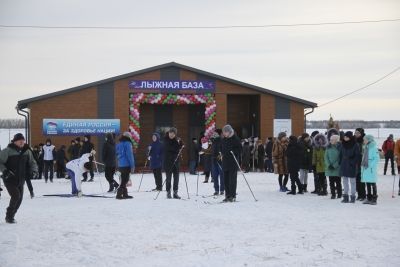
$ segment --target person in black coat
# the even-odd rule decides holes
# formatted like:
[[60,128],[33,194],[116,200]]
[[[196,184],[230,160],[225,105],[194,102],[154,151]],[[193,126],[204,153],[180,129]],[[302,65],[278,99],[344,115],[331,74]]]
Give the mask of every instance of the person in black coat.
[[221,157],[222,149],[222,141],[221,137],[222,131],[221,129],[216,129],[212,137],[212,144],[211,148],[212,152],[211,173],[213,179],[214,187],[214,195],[220,195],[218,194],[224,195],[225,191],[225,187],[223,174]]
[[311,138],[308,133],[303,133],[300,139],[299,140],[299,145],[301,146],[302,150],[302,155],[300,167],[300,181],[302,184],[303,192],[309,192],[307,191],[308,183],[308,176],[309,172],[313,169],[312,164],[312,158],[313,150]]
[[112,192],[118,188],[119,184],[114,180],[114,176],[116,169],[116,146],[115,142],[114,137],[110,132],[106,136],[105,143],[103,144],[102,155],[102,159],[104,163],[105,167],[105,177],[109,184],[109,188],[108,192]]
[[59,178],[65,178],[66,163],[68,160],[66,156],[65,148],[67,148],[63,145],[62,145],[59,150],[56,151],[56,177]]
[[[84,137],[84,141],[80,151],[80,156],[81,156],[85,154],[90,153],[94,150],[94,146],[90,139],[91,139],[91,136],[89,135],[85,135]],[[93,182],[94,176],[93,164],[91,164],[91,167],[89,171],[90,175],[91,178],[90,178],[89,182]],[[83,182],[86,182],[88,178],[87,176],[87,172],[86,171],[83,175]],[[93,160],[92,158],[91,163]]]
[[268,137],[268,140],[265,147],[266,162],[265,167],[266,165],[266,171],[272,173],[274,172],[272,160],[272,155],[273,143],[273,139],[272,137]]
[[177,138],[177,130],[175,127],[171,127],[165,137],[164,142],[164,169],[166,173],[166,182],[167,198],[171,200],[171,186],[172,174],[174,179],[173,184],[173,198],[180,199],[180,196],[178,195],[179,179],[179,159],[178,157],[180,152],[183,145],[180,139]]
[[290,136],[289,139],[289,143],[286,150],[288,170],[290,175],[291,185],[291,191],[286,194],[296,195],[296,183],[297,185],[299,194],[303,194],[303,188],[299,178],[299,172],[303,155],[303,150],[302,146],[298,143],[298,140],[296,136]]
[[264,163],[265,153],[265,149],[261,139],[257,141],[257,158],[258,168],[260,172],[264,172],[264,168],[265,162]]
[[152,138],[152,143],[148,146],[149,151],[148,155],[149,155],[148,159],[150,162],[150,168],[153,172],[154,177],[156,186],[157,187],[151,191],[162,191],[163,184],[162,179],[162,168],[163,148],[162,144],[160,141],[160,135],[157,133],[153,133]]
[[240,140],[235,134],[233,128],[229,125],[225,125],[222,130],[224,138],[222,140],[222,166],[224,174],[225,190],[225,197],[224,202],[232,202],[236,201],[237,178],[238,164],[238,160],[240,156],[242,148]]
[[25,179],[28,177],[37,178],[38,174],[38,167],[32,152],[27,144],[25,144],[25,138],[20,132],[14,136],[11,144],[0,152],[0,169],[5,186],[10,196],[10,200],[5,219],[7,223],[16,223],[14,218],[22,202]]
[[[350,197],[350,202],[353,203],[355,202],[356,185],[356,179],[359,161],[360,154],[360,150],[359,146],[356,142],[351,131],[345,133],[340,154],[340,173],[343,178],[344,193],[343,196],[343,203],[349,203],[349,195]],[[350,184],[350,191],[349,191],[349,182]]]
[[245,173],[248,173],[250,170],[250,165],[251,149],[250,144],[248,139],[245,139],[244,142],[242,152],[242,165]]
[[74,146],[72,148],[72,156],[70,160],[72,160],[80,158],[81,146],[81,142],[80,137],[78,137],[75,139]]

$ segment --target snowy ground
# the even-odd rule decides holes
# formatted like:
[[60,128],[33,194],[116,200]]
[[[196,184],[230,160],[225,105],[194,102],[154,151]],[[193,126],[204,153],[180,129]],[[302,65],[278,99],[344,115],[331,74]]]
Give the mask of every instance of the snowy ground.
[[[238,203],[208,205],[203,201],[218,202],[222,199],[195,197],[196,176],[187,175],[191,200],[166,200],[164,191],[158,200],[153,200],[154,193],[136,191],[140,175],[133,175],[134,187],[130,189],[134,200],[121,200],[98,198],[57,198],[43,197],[42,194],[69,193],[69,180],[59,179],[52,184],[46,184],[42,181],[33,181],[37,198],[29,199],[26,191],[24,203],[16,217],[17,225],[8,225],[0,221],[0,267],[39,266],[220,266],[400,266],[400,197],[391,198],[393,176],[381,176],[378,183],[379,197],[377,206],[354,204],[341,204],[339,200],[332,200],[328,197],[319,197],[311,194],[291,196],[277,192],[277,180],[274,174],[252,174],[246,175],[260,201],[254,202],[243,179],[239,176]],[[84,193],[100,193],[102,189],[98,176],[96,182],[83,184]],[[142,190],[153,189],[153,175],[145,174]],[[200,195],[209,195],[213,190],[211,184],[200,184]],[[5,192],[0,201],[0,210],[3,215],[9,198]],[[181,175],[180,194],[186,196],[183,175]],[[103,189],[106,182],[102,179]]]

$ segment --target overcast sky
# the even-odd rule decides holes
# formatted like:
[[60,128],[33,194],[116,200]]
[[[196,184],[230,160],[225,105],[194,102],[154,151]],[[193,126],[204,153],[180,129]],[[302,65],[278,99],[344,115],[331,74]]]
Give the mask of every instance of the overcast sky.
[[[35,29],[0,29],[0,118],[17,117],[14,107],[19,100],[80,85],[86,83],[173,61],[318,103],[323,103],[370,83],[400,66],[400,22],[384,22],[363,24],[250,29],[109,30]],[[303,0],[283,1],[239,1],[233,0],[169,1],[65,0],[0,0],[0,25],[88,26],[200,26],[275,24],[306,23],[389,19],[400,18],[400,0],[307,1]],[[352,119],[379,120],[400,119],[400,72],[367,89],[335,103],[316,110],[310,119],[327,119],[331,113],[336,119]]]

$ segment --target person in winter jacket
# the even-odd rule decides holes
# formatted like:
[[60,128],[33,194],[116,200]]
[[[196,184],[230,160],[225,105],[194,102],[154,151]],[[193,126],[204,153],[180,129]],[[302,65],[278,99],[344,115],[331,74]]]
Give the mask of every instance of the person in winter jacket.
[[46,143],[43,148],[44,156],[44,174],[46,184],[49,178],[49,170],[50,172],[50,182],[53,182],[54,172],[54,166],[56,154],[55,146],[54,146],[49,138],[48,140],[47,138]]
[[245,139],[243,144],[242,155],[242,164],[244,172],[247,173],[250,171],[250,167],[251,149],[250,144],[248,139]]
[[223,137],[222,142],[222,167],[224,172],[225,186],[225,198],[222,202],[235,202],[236,200],[237,178],[237,174],[240,154],[242,153],[242,146],[240,140],[235,133],[231,125],[225,125],[222,130]]
[[114,179],[114,175],[116,171],[116,147],[114,138],[113,134],[107,132],[106,136],[102,151],[102,159],[104,163],[105,167],[105,177],[107,181],[109,184],[109,188],[108,193],[115,191],[119,186],[119,185]]
[[[400,174],[400,139],[398,139],[395,144],[395,148],[394,153],[397,164],[398,172],[399,176]],[[398,194],[400,197],[400,178],[399,181],[399,190]]]
[[80,158],[69,161],[66,165],[68,176],[70,177],[72,190],[71,189],[71,194],[81,198],[82,195],[81,182],[81,178],[83,174],[83,173],[88,172],[91,164],[90,160],[93,156],[94,152],[93,150],[92,153],[88,153],[81,156]]
[[80,158],[81,146],[81,141],[80,137],[78,137],[75,139],[75,143],[72,149],[72,156],[70,160],[75,159],[76,159]]
[[222,141],[221,137],[222,131],[221,129],[216,129],[213,134],[212,139],[212,143],[211,148],[212,152],[211,173],[213,179],[214,187],[214,195],[224,195],[225,191],[224,176],[222,168],[222,160],[221,156],[222,150]]
[[75,139],[71,140],[71,143],[67,150],[67,154],[68,160],[73,160],[74,158],[73,152],[75,144],[75,140],[73,140]]
[[135,162],[133,152],[133,147],[131,139],[131,135],[129,132],[125,132],[121,137],[117,146],[116,149],[119,171],[121,174],[121,182],[116,195],[116,199],[130,199],[134,197],[128,195],[127,184],[129,181],[131,172],[133,175],[135,168]]
[[273,146],[272,155],[274,167],[274,170],[275,174],[278,174],[278,180],[280,188],[280,192],[285,192],[289,191],[286,186],[288,182],[289,176],[288,174],[287,161],[286,151],[287,147],[287,136],[285,132],[280,132]]
[[[364,201],[366,197],[366,185],[361,180],[361,168],[362,152],[365,133],[363,128],[357,128],[354,133],[355,141],[357,142],[359,150],[359,155],[357,165],[356,187],[357,195],[357,200],[362,201]],[[344,137],[344,132],[343,135]]]
[[160,141],[160,135],[157,133],[153,133],[152,138],[152,142],[149,146],[149,151],[150,169],[153,171],[156,187],[153,191],[162,191],[162,167],[163,151],[163,147]]
[[340,173],[340,154],[341,150],[340,137],[339,135],[331,135],[330,139],[330,143],[327,148],[325,152],[325,175],[329,177],[329,182],[331,194],[331,199],[335,199],[336,197],[340,199],[342,198],[342,187]]
[[313,151],[311,138],[310,137],[308,133],[303,133],[300,139],[299,140],[299,144],[302,150],[302,156],[300,162],[300,181],[302,185],[303,191],[304,192],[309,192],[307,191],[308,181],[308,175],[310,171],[311,169],[312,171],[312,155]]
[[66,156],[65,147],[66,146],[62,145],[59,150],[56,151],[56,177],[59,178],[65,178],[65,173],[66,163],[68,160]]
[[318,195],[322,196],[326,196],[327,194],[327,182],[325,172],[325,151],[328,144],[327,137],[323,134],[319,134],[315,136],[314,141],[313,155],[312,162],[313,166],[315,166],[316,173],[317,177],[317,184],[315,185]]
[[303,194],[303,187],[301,183],[300,184],[299,173],[301,162],[301,160],[303,156],[303,150],[301,146],[298,142],[298,140],[296,136],[290,136],[289,138],[289,142],[287,148],[286,155],[287,153],[287,164],[291,182],[291,191],[286,194],[295,195],[296,195],[296,183],[297,185],[299,194]]
[[260,172],[264,172],[264,168],[265,162],[264,163],[265,153],[265,148],[263,144],[261,138],[257,143],[257,156],[258,168]]
[[378,196],[377,193],[377,185],[376,187],[377,179],[377,171],[379,160],[380,159],[379,154],[376,143],[372,135],[366,135],[364,138],[364,144],[362,160],[361,165],[361,176],[362,182],[366,183],[367,187],[367,200],[364,201],[363,204],[367,204],[376,205]]
[[390,161],[392,173],[392,175],[395,175],[394,162],[394,149],[395,147],[394,138],[392,134],[390,134],[388,138],[384,142],[382,146],[382,149],[385,157],[384,174],[385,176],[387,172],[388,162]]
[[[344,191],[342,203],[349,203],[349,194],[350,192],[350,202],[353,203],[355,202],[356,185],[356,178],[358,167],[357,165],[359,161],[358,159],[360,154],[360,150],[357,143],[356,143],[352,133],[353,132],[349,131],[345,133],[344,139],[342,145],[340,157],[340,173],[343,178]],[[351,191],[349,192],[349,182],[351,187]]]
[[199,159],[199,146],[198,142],[196,138],[193,138],[191,144],[189,148],[189,166],[190,174],[192,175],[196,175],[196,169],[198,166],[200,160]]
[[273,143],[273,138],[271,137],[269,137],[266,144],[265,149],[266,161],[265,159],[266,164],[265,164],[267,173],[268,172],[273,173],[274,169],[273,171],[272,155]]
[[[84,141],[80,151],[80,155],[86,154],[89,153],[94,150],[94,146],[92,142],[91,144],[91,136],[89,135],[85,135],[84,137]],[[89,182],[93,182],[94,176],[93,164],[92,164],[90,170],[89,168],[90,178]],[[86,182],[88,178],[87,173],[88,172],[84,172],[83,174],[83,178],[85,178],[81,181]],[[93,162],[93,157],[91,161],[92,162]]]
[[38,167],[32,152],[27,144],[25,144],[25,138],[20,132],[14,136],[12,142],[8,146],[0,152],[0,169],[5,186],[10,196],[10,201],[6,213],[6,217],[5,219],[7,223],[15,223],[15,216],[22,202],[24,185],[26,177],[38,178]]
[[167,198],[170,199],[172,198],[171,193],[171,189],[172,175],[173,177],[173,199],[178,199],[182,198],[178,195],[179,185],[179,158],[180,154],[183,144],[177,137],[177,130],[175,127],[171,127],[165,137],[164,142],[164,169],[166,173],[166,182]]
[[212,157],[212,153],[211,144],[204,136],[201,140],[201,151],[198,153],[203,156],[203,165],[205,177],[205,180],[202,182],[204,183],[208,183],[211,171]]

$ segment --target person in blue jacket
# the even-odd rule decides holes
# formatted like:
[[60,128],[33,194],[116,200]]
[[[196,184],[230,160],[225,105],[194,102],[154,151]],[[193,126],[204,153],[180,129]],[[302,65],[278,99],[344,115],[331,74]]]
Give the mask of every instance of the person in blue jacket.
[[378,196],[377,195],[377,188],[376,184],[377,180],[377,169],[379,161],[379,154],[376,143],[372,135],[367,135],[364,137],[364,141],[363,154],[361,164],[361,181],[367,184],[367,199],[362,203],[367,204],[376,205]]
[[120,141],[116,149],[119,170],[121,174],[121,182],[119,187],[117,191],[116,198],[119,199],[130,199],[134,197],[128,195],[127,186],[126,186],[129,180],[131,172],[134,173],[135,166],[135,162],[133,152],[133,148],[131,139],[131,135],[129,132],[125,132],[118,141]]
[[150,169],[153,171],[156,187],[153,191],[162,191],[162,163],[163,151],[163,147],[160,141],[160,135],[157,133],[153,133],[152,137],[152,141],[153,141],[149,146],[149,156],[148,160],[150,161]]

